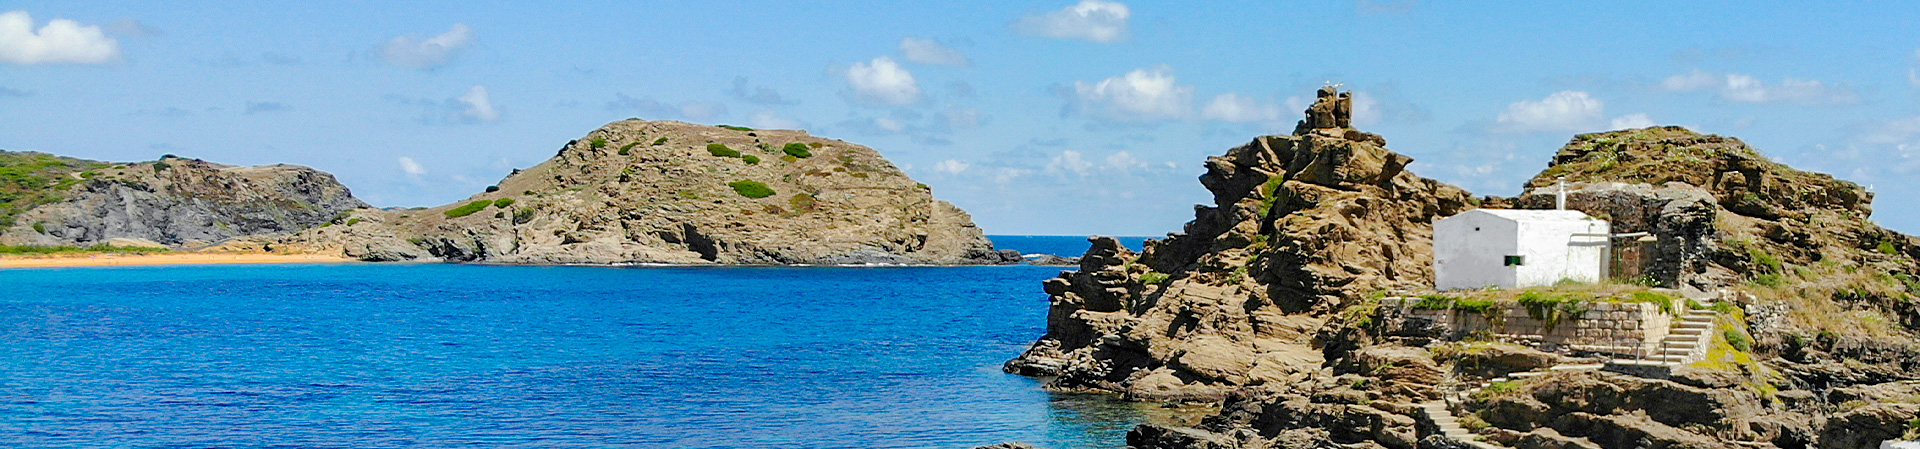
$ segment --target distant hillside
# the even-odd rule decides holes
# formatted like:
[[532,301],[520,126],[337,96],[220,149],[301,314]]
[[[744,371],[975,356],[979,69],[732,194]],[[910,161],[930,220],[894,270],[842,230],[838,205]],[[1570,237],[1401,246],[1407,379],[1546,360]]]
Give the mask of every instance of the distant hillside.
[[139,239],[177,247],[209,245],[237,237],[287,234],[318,225],[348,210],[367,207],[329,174],[304,167],[288,165],[236,167],[168,156],[154,162],[113,163],[61,157],[40,153],[0,151],[0,245],[92,245],[116,238]]
[[933,197],[929,186],[915,182],[872,149],[795,130],[757,130],[666,121],[629,120],[611,123],[561,147],[553,159],[509,175],[496,186],[454,203],[424,210],[359,210],[285,242],[370,260],[436,260],[505,263],[603,264],[608,263],[827,264],[862,263],[951,264],[1018,262],[1018,256],[996,252],[963,210]]

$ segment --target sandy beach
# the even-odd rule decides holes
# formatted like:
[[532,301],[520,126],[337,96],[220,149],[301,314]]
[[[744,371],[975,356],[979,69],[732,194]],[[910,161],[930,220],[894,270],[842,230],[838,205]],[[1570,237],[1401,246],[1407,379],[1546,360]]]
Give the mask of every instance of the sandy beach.
[[87,254],[19,256],[0,256],[0,268],[84,267],[105,266],[194,265],[211,264],[274,264],[297,263],[333,263],[352,262],[356,260],[338,256],[310,254],[217,253],[110,254]]

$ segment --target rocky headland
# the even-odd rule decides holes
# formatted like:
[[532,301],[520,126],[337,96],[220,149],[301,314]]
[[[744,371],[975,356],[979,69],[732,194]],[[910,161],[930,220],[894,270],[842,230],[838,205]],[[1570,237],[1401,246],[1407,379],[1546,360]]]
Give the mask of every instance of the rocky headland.
[[634,119],[611,123],[565,145],[549,161],[514,172],[484,192],[443,207],[377,210],[358,200],[325,173],[297,166],[233,167],[171,157],[149,163],[113,164],[43,156],[46,181],[21,189],[43,196],[22,200],[0,241],[20,245],[88,245],[123,237],[181,249],[218,243],[221,249],[336,254],[365,261],[433,261],[520,264],[1018,264],[1018,252],[996,250],[963,210],[933,197],[929,186],[917,183],[870,148],[794,130],[765,130]]
[[[1077,268],[1043,283],[1051,302],[1046,334],[1006,367],[1006,371],[1049,378],[1047,387],[1056,391],[1113,393],[1139,400],[1211,403],[1220,411],[1193,426],[1141,425],[1127,437],[1133,448],[1163,448],[1871,448],[1884,439],[1920,436],[1920,279],[1920,241],[1869,222],[1872,195],[1859,185],[1774,163],[1736,139],[1661,127],[1577,135],[1517,197],[1481,197],[1407,172],[1410,158],[1388,150],[1382,137],[1351,129],[1348,94],[1325,88],[1292,135],[1264,136],[1209,159],[1201,182],[1215,197],[1183,230],[1133,253],[1111,239],[1097,237]],[[1432,220],[1477,207],[1552,209],[1558,183],[1567,185],[1567,206],[1610,221],[1644,257],[1633,278],[1598,286],[1566,286],[1474,294],[1518,297],[1529,315],[1580,316],[1602,301],[1653,301],[1678,324],[1702,329],[1711,346],[1656,375],[1600,367],[1594,354],[1494,341],[1481,333],[1453,339],[1397,308],[1381,306],[1383,297],[1412,298],[1460,313],[1484,314],[1495,302],[1472,303],[1432,292]]]
[[0,168],[8,175],[0,184],[0,244],[52,246],[59,245],[86,246],[112,243],[132,246],[207,247],[238,238],[286,235],[320,225],[350,210],[369,208],[329,174],[303,166],[283,165],[240,167],[169,156],[151,162],[113,163],[61,157],[40,153],[0,151]]

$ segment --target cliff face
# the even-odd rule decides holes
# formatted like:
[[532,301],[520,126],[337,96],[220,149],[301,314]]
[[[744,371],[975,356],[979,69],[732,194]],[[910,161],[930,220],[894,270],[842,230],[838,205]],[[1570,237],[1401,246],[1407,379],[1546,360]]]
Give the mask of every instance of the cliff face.
[[449,205],[423,210],[360,210],[327,226],[294,236],[285,242],[372,260],[441,260],[466,262],[603,264],[607,263],[826,264],[867,263],[936,264],[1014,263],[1019,255],[998,253],[962,209],[933,198],[929,188],[909,178],[870,148],[790,130],[754,130],[663,121],[626,120],[607,125],[563,146],[554,159],[512,174],[488,191]]
[[[1920,338],[1920,241],[1869,222],[1871,194],[1856,184],[1774,163],[1736,139],[1664,127],[1577,135],[1519,197],[1472,199],[1460,190],[1406,173],[1406,158],[1385,150],[1381,138],[1346,128],[1344,96],[1325,90],[1292,136],[1266,136],[1211,159],[1202,182],[1216,197],[1185,229],[1134,254],[1110,239],[1097,239],[1078,267],[1044,283],[1051,300],[1047,334],[1006,367],[1009,372],[1056,377],[1047,386],[1058,390],[1115,392],[1143,400],[1218,400],[1220,411],[1193,428],[1142,425],[1127,437],[1138,448],[1384,447],[1393,449],[1475,447],[1443,436],[1432,407],[1458,385],[1487,385],[1452,410],[1478,439],[1517,448],[1865,448],[1885,439],[1920,436]],[[1674,288],[1663,293],[1718,299],[1705,358],[1653,378],[1599,371],[1543,371],[1575,354],[1557,355],[1482,341],[1446,342],[1418,323],[1370,299],[1383,293],[1415,294],[1432,289],[1430,221],[1474,207],[1550,209],[1563,179],[1569,207],[1611,221],[1616,233],[1647,233],[1614,241],[1645,256],[1632,283]],[[1536,378],[1500,377],[1538,369]]]
[[[324,223],[346,211],[367,207],[329,174],[301,166],[283,165],[241,167],[170,157],[147,163],[106,163],[39,155],[39,159],[51,158],[67,161],[63,166],[38,165],[46,180],[30,182],[36,186],[34,204],[13,216],[10,224],[0,235],[0,243],[23,245],[90,245],[117,238],[146,240],[172,246],[202,246],[244,236],[288,234]],[[18,160],[23,152],[6,155]]]
[[1047,335],[1006,367],[1012,373],[1059,376],[1048,385],[1054,389],[1114,391],[1142,398],[1218,398],[1241,387],[1282,385],[1306,379],[1346,348],[1328,348],[1313,342],[1328,313],[1375,292],[1397,288],[1418,288],[1431,283],[1431,220],[1471,207],[1468,193],[1404,170],[1412,158],[1389,151],[1381,137],[1348,128],[1349,95],[1325,88],[1293,135],[1261,137],[1209,160],[1201,181],[1215,196],[1214,206],[1196,208],[1196,217],[1183,232],[1149,244],[1136,255],[1109,239],[1097,239],[1078,269],[1044,283],[1051,300]]

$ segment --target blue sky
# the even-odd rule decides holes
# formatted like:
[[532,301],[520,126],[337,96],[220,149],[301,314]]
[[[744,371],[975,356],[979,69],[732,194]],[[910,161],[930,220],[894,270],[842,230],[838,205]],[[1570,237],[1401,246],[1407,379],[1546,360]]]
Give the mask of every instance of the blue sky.
[[1815,8],[1708,2],[1607,2],[1514,7],[1482,2],[1191,3],[1086,0],[1030,3],[964,2],[748,2],[504,4],[465,2],[9,2],[0,6],[0,147],[108,160],[150,160],[167,153],[233,164],[294,163],[331,171],[365,200],[379,206],[438,205],[466,197],[604,123],[629,117],[793,128],[873,146],[995,234],[1161,234],[1178,229],[1209,196],[1195,179],[1205,158],[1261,134],[1290,131],[1312,90],[1331,80],[1359,92],[1358,127],[1384,135],[1393,149],[1417,158],[1411,170],[1488,195],[1513,195],[1574,133],[1670,123],[1742,139],[1779,161],[1874,186],[1878,222],[1912,234],[1920,227],[1920,49],[1920,4],[1839,2]]

